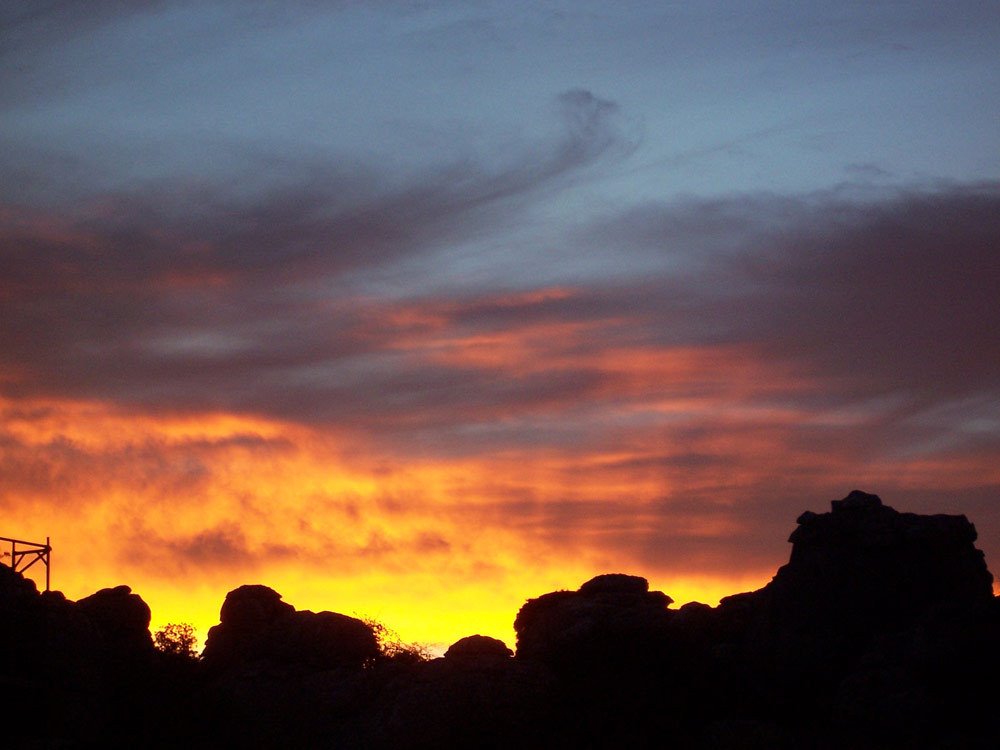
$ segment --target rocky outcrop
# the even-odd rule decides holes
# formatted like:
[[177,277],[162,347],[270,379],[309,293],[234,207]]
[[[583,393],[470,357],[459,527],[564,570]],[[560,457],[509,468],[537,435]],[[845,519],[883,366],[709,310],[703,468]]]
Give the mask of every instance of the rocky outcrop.
[[798,527],[788,539],[794,545],[789,563],[780,569],[767,590],[770,606],[778,608],[787,624],[822,629],[833,627],[855,633],[890,630],[941,606],[974,604],[992,599],[992,577],[986,566],[983,553],[975,548],[976,529],[965,516],[935,515],[928,516],[899,512],[883,504],[878,496],[855,490],[842,500],[831,502],[832,511],[821,514],[806,512],[798,518]]
[[992,601],[992,579],[981,551],[975,548],[976,528],[963,516],[903,514],[883,504],[878,496],[855,490],[842,500],[832,502],[829,513],[804,512],[789,539],[793,546],[789,562],[780,568],[771,582],[760,591],[722,599],[716,617],[732,637],[741,637],[749,651],[764,660],[798,662],[797,670],[812,673],[820,659],[843,670],[877,638],[912,626],[923,617],[941,609],[971,607]]
[[410,667],[399,674],[385,688],[370,718],[370,735],[374,748],[424,748],[428,750],[447,747],[492,748],[528,748],[540,746],[539,740],[553,717],[554,676],[542,665],[512,658],[512,652],[502,640],[473,634],[451,645],[443,657]]
[[[954,632],[935,641],[928,636],[938,628],[933,623],[981,620],[993,604],[992,579],[981,552],[975,548],[976,528],[963,516],[903,514],[883,504],[878,496],[855,490],[823,513],[804,512],[789,539],[793,546],[789,562],[759,591],[724,598],[717,609],[695,613],[692,621],[714,657],[705,662],[717,701],[739,712],[768,717],[800,717],[803,722],[814,721],[818,711],[825,717],[829,731],[867,726],[874,735],[891,735],[914,743],[931,731],[926,719],[944,704],[928,697],[937,689],[929,675],[973,669],[973,653],[955,647],[967,637]],[[940,655],[962,656],[945,668]]]
[[785,737],[791,747],[822,735],[841,738],[845,746],[858,741],[903,741],[914,746],[983,735],[985,711],[969,711],[998,692],[979,693],[967,675],[985,674],[982,665],[1000,666],[988,644],[1000,637],[1000,607],[992,595],[992,577],[975,545],[976,528],[963,516],[898,513],[874,495],[854,490],[825,513],[806,512],[799,517],[789,561],[761,590],[727,597],[715,608],[693,602],[676,611],[668,609],[669,596],[647,590],[645,579],[619,574],[599,576],[574,591],[553,592],[528,601],[517,615],[518,659],[543,662],[559,677],[563,716],[581,715],[580,743],[602,735],[610,744],[635,742],[664,733],[685,736],[688,744],[713,746],[737,734]]
[[278,669],[319,670],[340,668],[359,669],[379,654],[378,642],[371,627],[358,619],[333,612],[297,611],[274,590],[262,585],[246,585],[230,591],[220,611],[220,624],[210,629],[203,654],[205,665],[214,670],[244,669],[251,666]]
[[964,516],[900,514],[875,496],[855,490],[825,513],[805,512],[791,536],[791,558],[762,589],[725,598],[717,608],[693,602],[672,610],[670,596],[650,589],[645,578],[617,573],[597,576],[573,591],[555,591],[527,601],[515,617],[516,655],[500,640],[477,634],[458,640],[438,660],[381,652],[372,626],[338,613],[297,611],[272,589],[255,584],[229,592],[207,642],[203,661],[170,671],[150,655],[149,608],[127,587],[104,589],[74,604],[57,592],[39,594],[30,581],[0,565],[0,682],[12,720],[4,725],[11,742],[41,746],[326,746],[374,748],[639,747],[716,748],[881,747],[1000,747],[1000,732],[992,718],[1000,697],[1000,607],[972,525]]
[[645,578],[622,574],[604,574],[587,581],[576,591],[562,591],[546,594],[526,602],[516,616],[514,627],[517,637],[517,653],[519,658],[536,660],[560,670],[572,670],[582,666],[626,664],[639,659],[644,660],[660,652],[672,612],[667,609],[673,600],[661,591],[650,591]]
[[93,622],[104,642],[105,648],[118,659],[126,658],[131,659],[150,655],[154,649],[149,627],[151,616],[150,608],[140,596],[132,592],[129,586],[121,585],[113,588],[106,588],[77,601],[76,607]]
[[333,612],[298,611],[271,588],[261,585],[244,585],[228,593],[220,611],[220,623],[210,629],[202,656],[204,684],[195,701],[196,718],[186,741],[205,742],[207,737],[224,746],[270,747],[315,746],[354,747],[362,744],[357,725],[372,699],[365,667],[372,664],[379,655],[379,644],[371,626],[355,618]]
[[650,591],[646,578],[617,573],[597,576],[581,585],[578,590],[553,592],[525,602],[513,623],[517,638],[517,660],[546,667],[556,676],[555,688],[549,700],[548,742],[556,745],[592,747],[597,746],[642,747],[651,737],[672,737],[687,706],[687,687],[691,682],[690,664],[670,636],[670,624],[676,613],[668,608],[673,600],[662,591]]
[[513,652],[502,640],[477,634],[462,638],[450,646],[444,654],[444,658],[452,661],[463,662],[478,662],[503,661],[513,656]]
[[0,688],[4,690],[6,714],[12,718],[4,724],[8,741],[39,744],[39,735],[47,739],[46,746],[75,746],[96,736],[112,737],[119,728],[128,732],[146,694],[133,689],[136,684],[149,685],[153,648],[148,628],[150,611],[147,605],[127,587],[103,590],[74,603],[57,591],[39,593],[34,582],[0,564]]

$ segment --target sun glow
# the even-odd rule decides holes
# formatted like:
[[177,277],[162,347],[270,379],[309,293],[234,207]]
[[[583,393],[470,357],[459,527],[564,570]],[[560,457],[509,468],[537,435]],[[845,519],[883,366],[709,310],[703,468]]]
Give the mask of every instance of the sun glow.
[[[627,479],[609,467],[636,457],[629,451],[597,453],[574,459],[555,451],[485,457],[403,461],[365,451],[331,433],[273,421],[223,414],[167,416],[124,413],[95,402],[40,400],[29,405],[0,404],[9,445],[5,458],[12,469],[3,479],[4,506],[0,518],[5,534],[26,538],[50,535],[53,545],[53,586],[75,600],[103,587],[127,583],[152,606],[154,630],[169,622],[192,622],[202,638],[216,621],[225,592],[245,583],[265,583],[299,609],[327,609],[378,619],[405,639],[443,648],[461,636],[479,631],[513,643],[512,621],[524,599],[553,590],[574,588],[612,564],[636,572],[638,563],[626,553],[588,548],[587,521],[574,521],[578,512],[622,498],[656,497],[666,488],[655,475]],[[709,577],[667,579],[663,586],[674,599],[712,601],[734,590],[735,581]],[[556,543],[531,528],[556,501],[574,532]],[[636,524],[652,522],[638,513]]]
[[[405,450],[367,438],[363,432],[227,413],[154,413],[117,408],[101,402],[45,399],[0,401],[2,459],[0,533],[21,539],[53,539],[53,585],[75,600],[103,587],[127,583],[152,606],[154,630],[169,622],[190,622],[203,637],[216,621],[226,592],[244,583],[268,584],[298,609],[333,610],[379,620],[408,640],[442,648],[473,631],[513,642],[512,620],[524,600],[553,590],[574,589],[594,575],[615,571],[643,575],[680,605],[693,600],[713,604],[726,595],[760,587],[787,558],[783,540],[794,518],[766,527],[775,544],[739,558],[733,550],[764,533],[774,478],[790,475],[823,482],[863,465],[866,478],[881,485],[959,487],[970,469],[1000,479],[978,456],[874,457],[859,461],[860,447],[831,439],[840,425],[801,409],[743,399],[753,381],[778,382],[749,366],[748,383],[723,397],[670,395],[670,383],[688,380],[709,361],[728,370],[730,381],[745,351],[679,351],[672,356],[641,351],[600,360],[606,370],[624,373],[622,396],[575,415],[571,406],[561,412],[569,426],[535,444],[529,440],[470,450]],[[520,367],[530,356],[532,334],[511,350],[516,361],[480,357],[475,342],[456,345],[466,367]],[[543,412],[515,419],[521,438],[548,427]],[[660,395],[630,399],[660,381]],[[541,331],[537,335],[562,335],[568,343],[573,331]]]

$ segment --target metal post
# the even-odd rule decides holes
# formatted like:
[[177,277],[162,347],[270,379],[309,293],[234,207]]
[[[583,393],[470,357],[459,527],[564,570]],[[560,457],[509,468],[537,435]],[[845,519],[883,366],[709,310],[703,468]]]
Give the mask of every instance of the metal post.
[[46,583],[46,592],[50,592],[50,570],[51,554],[50,537],[46,536],[45,561]]

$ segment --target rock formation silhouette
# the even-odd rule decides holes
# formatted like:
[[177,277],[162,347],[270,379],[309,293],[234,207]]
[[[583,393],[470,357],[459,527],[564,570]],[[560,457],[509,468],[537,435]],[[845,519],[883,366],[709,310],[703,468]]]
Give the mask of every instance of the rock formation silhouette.
[[1000,609],[973,525],[963,516],[900,514],[873,495],[855,490],[825,513],[805,512],[799,517],[789,560],[761,590],[726,597],[716,608],[694,602],[673,610],[671,599],[638,576],[615,573],[596,576],[575,590],[546,593],[528,600],[515,616],[516,654],[501,641],[480,634],[461,638],[436,660],[400,659],[381,649],[372,625],[338,613],[297,611],[274,590],[262,585],[242,586],[227,594],[200,661],[170,659],[151,648],[148,606],[126,586],[106,589],[73,603],[57,592],[39,593],[31,580],[0,566],[0,684],[11,719],[4,724],[11,742],[37,747],[318,746],[389,748],[677,747],[682,748],[1000,748],[1000,733],[992,717],[1000,694]]
[[332,612],[296,611],[293,606],[282,601],[279,593],[263,585],[244,585],[228,593],[220,612],[220,624],[210,629],[203,654],[205,666],[212,669],[241,669],[254,668],[323,670],[339,668],[358,669],[378,655],[378,643],[372,628],[361,620]]

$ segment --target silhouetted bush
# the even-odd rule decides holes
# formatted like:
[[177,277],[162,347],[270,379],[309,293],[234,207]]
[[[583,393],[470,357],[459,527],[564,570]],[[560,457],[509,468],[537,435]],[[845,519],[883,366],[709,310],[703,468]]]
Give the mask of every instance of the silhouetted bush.
[[397,632],[374,618],[362,616],[360,620],[370,627],[375,636],[378,646],[378,655],[369,663],[373,665],[386,662],[398,664],[417,664],[431,659],[433,655],[429,648],[423,644],[415,642],[403,642]]
[[198,658],[196,647],[198,640],[193,626],[187,623],[169,623],[155,633],[153,637],[154,646],[160,653],[193,659]]

